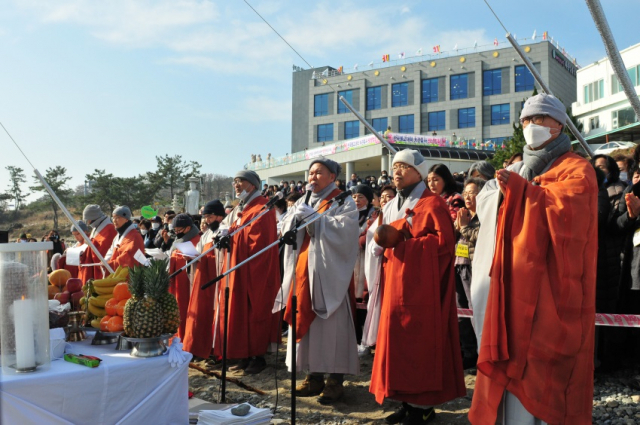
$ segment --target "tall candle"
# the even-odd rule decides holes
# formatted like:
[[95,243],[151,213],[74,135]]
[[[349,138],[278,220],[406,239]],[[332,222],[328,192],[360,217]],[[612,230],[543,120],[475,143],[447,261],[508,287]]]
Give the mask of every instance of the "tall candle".
[[16,366],[18,370],[22,369],[33,368],[36,366],[35,353],[35,346],[33,316],[33,301],[29,299],[25,299],[23,295],[21,300],[14,301],[13,305],[15,333]]

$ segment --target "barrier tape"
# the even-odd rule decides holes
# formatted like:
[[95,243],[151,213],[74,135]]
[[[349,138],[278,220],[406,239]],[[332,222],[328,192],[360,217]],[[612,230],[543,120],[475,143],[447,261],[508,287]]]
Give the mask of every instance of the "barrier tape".
[[[640,328],[640,315],[616,314],[612,314],[596,313],[596,317],[595,321],[596,326],[630,327],[635,328]],[[473,315],[473,310],[458,308],[458,317],[471,318]]]

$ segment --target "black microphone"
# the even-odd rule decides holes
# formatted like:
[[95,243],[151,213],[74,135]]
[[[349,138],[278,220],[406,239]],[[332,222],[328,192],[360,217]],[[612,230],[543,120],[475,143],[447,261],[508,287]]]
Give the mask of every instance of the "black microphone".
[[338,202],[342,201],[355,193],[355,187],[353,187],[348,190],[339,194],[331,200],[332,202],[336,201]]
[[310,198],[312,194],[313,189],[315,186],[314,184],[309,183],[306,187],[306,195],[304,203],[307,205],[309,205]]
[[284,196],[284,194],[280,191],[278,191],[268,202],[264,207],[263,205],[263,209],[268,209],[272,207],[277,201],[281,200]]

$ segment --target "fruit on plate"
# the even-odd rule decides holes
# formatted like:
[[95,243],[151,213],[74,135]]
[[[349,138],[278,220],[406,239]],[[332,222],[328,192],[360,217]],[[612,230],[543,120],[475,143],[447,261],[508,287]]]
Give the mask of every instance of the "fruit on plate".
[[106,314],[110,316],[113,316],[117,315],[116,307],[117,307],[118,302],[115,298],[111,298],[106,301],[104,308],[105,307]]
[[100,321],[100,330],[105,332],[108,331],[108,322],[111,318],[111,316],[107,315],[105,315]]
[[72,294],[81,291],[83,284],[81,279],[75,278],[71,278],[67,280],[66,285],[66,290],[67,290]]
[[[119,316],[114,316],[109,319],[109,320],[107,324],[107,331],[112,332],[119,332],[123,331],[123,318]],[[104,316],[107,317],[109,316]]]
[[48,299],[50,300],[54,299],[54,296],[58,293],[60,292],[60,288],[54,285],[48,285],[47,290],[48,288]]
[[54,295],[54,300],[58,300],[61,304],[65,304],[69,302],[70,297],[70,293],[67,291],[63,291],[65,292],[61,292]]
[[53,285],[57,286],[61,288],[66,284],[67,280],[71,278],[71,274],[68,270],[64,269],[59,269],[52,272],[49,276],[49,282]]

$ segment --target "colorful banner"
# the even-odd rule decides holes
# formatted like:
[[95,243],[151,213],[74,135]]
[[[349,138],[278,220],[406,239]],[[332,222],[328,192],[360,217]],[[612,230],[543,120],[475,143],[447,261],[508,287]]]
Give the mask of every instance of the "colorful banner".
[[420,145],[431,146],[446,147],[447,140],[446,137],[441,137],[422,135],[409,134],[393,133],[387,133],[387,139],[389,143],[396,144],[415,144]]
[[369,146],[377,144],[381,144],[380,143],[376,136],[370,135],[365,136],[353,139],[350,139],[342,143],[342,150],[345,151],[351,150],[362,147]]
[[313,149],[305,151],[305,159],[312,159],[321,156],[330,155],[335,153],[336,149],[336,144],[328,146]]

